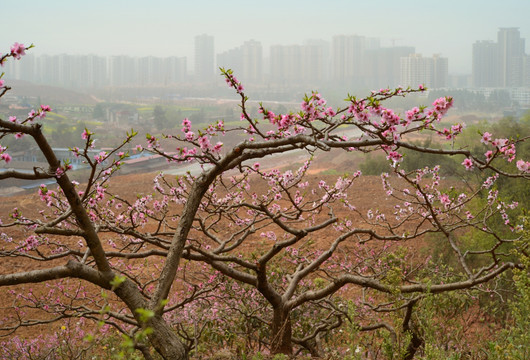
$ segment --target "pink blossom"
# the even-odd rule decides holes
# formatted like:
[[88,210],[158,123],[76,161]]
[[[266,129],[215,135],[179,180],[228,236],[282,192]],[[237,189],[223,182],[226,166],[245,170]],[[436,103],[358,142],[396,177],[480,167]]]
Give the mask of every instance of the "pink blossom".
[[185,137],[187,141],[192,141],[195,135],[194,133],[195,132],[189,131],[185,133]]
[[518,160],[516,164],[517,167],[519,171],[526,173],[530,172],[530,161]]
[[71,149],[72,153],[74,156],[74,157],[78,158],[79,156],[79,151],[80,151],[78,147],[75,147]]
[[455,124],[457,125],[452,125],[451,129],[455,135],[456,134],[461,133],[463,131],[464,125],[462,124]]
[[12,157],[7,153],[3,153],[0,155],[0,159],[4,160],[7,164],[8,163],[12,160]]
[[492,136],[492,134],[488,132],[485,132],[482,136],[481,142],[484,144],[488,144],[491,140]]
[[10,122],[16,123],[17,121],[17,117],[15,116],[10,116],[9,119]]
[[95,154],[94,159],[98,164],[104,161],[106,158],[107,153],[103,151],[96,155]]
[[25,53],[26,47],[22,44],[17,43],[19,42],[15,42],[11,47],[11,54],[15,59],[19,60]]
[[202,136],[198,139],[199,143],[199,144],[202,150],[207,150],[210,146],[210,142],[208,137],[206,136]]
[[82,134],[82,139],[85,140],[89,138],[90,132],[85,128]]
[[514,144],[510,144],[509,146],[505,146],[500,149],[500,152],[504,154],[502,155],[510,162],[511,162],[515,159],[516,153],[516,149]]
[[221,142],[217,142],[215,146],[214,144],[213,151],[219,153],[223,145],[223,143]]
[[451,202],[451,201],[448,195],[447,194],[443,194],[439,196],[439,198],[440,202],[445,205],[446,209],[448,207]]
[[464,165],[467,171],[468,170],[472,170],[474,166],[473,162],[470,158],[466,158],[462,163],[462,165]]
[[191,122],[188,118],[184,118],[182,122],[182,132],[186,133],[190,131],[191,129]]
[[452,107],[453,103],[453,99],[450,97],[442,97],[435,100],[432,105],[433,105],[435,111],[440,114],[443,115]]
[[447,140],[449,140],[453,138],[453,134],[452,133],[448,128],[444,128],[441,132],[441,134],[445,135]]
[[419,112],[419,108],[417,107],[415,107],[410,110],[406,112],[406,117],[408,121],[412,120]]
[[48,105],[41,105],[41,107],[42,111],[49,112],[51,111],[51,107]]
[[332,117],[336,115],[336,113],[333,109],[332,107],[328,107],[326,111],[326,112],[329,116],[333,116]]
[[388,160],[392,160],[394,163],[395,165],[398,161],[399,163],[402,159],[403,155],[395,151],[392,151],[388,153],[387,158]]
[[0,87],[3,87],[5,82],[4,80],[0,79]]
[[500,148],[504,147],[508,142],[508,139],[495,139],[492,143],[492,145],[497,147]]

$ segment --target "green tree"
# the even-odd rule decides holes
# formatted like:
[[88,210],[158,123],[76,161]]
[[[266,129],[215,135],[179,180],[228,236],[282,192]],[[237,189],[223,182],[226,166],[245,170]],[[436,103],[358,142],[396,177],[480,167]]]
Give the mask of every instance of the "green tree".
[[168,123],[168,120],[166,115],[166,111],[162,106],[158,105],[156,105],[153,111],[153,119],[155,126],[157,130],[161,130],[167,127]]
[[103,106],[103,104],[99,103],[94,107],[93,114],[94,119],[104,119],[105,117],[105,110]]

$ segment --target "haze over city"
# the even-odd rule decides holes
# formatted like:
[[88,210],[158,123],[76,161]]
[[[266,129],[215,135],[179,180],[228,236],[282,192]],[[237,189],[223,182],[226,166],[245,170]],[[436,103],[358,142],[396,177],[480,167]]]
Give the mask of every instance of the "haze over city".
[[358,2],[354,1],[334,0],[325,2],[309,1],[279,1],[255,2],[242,0],[178,2],[163,0],[147,2],[136,0],[110,2],[98,0],[89,3],[55,0],[45,2],[31,0],[27,1],[3,1],[1,13],[18,15],[4,16],[2,22],[6,30],[0,38],[5,47],[15,41],[37,44],[32,54],[79,54],[152,56],[185,56],[190,59],[189,64],[193,67],[194,36],[205,33],[215,36],[215,52],[219,53],[241,45],[244,41],[252,39],[262,42],[266,56],[271,45],[301,44],[308,39],[323,39],[329,41],[333,35],[347,34],[381,38],[381,46],[415,46],[416,52],[428,56],[437,53],[449,59],[449,73],[458,74],[470,73],[472,45],[476,40],[495,40],[500,27],[519,27],[521,38],[530,39],[530,24],[527,17],[530,12],[530,2],[521,0],[493,1],[460,1],[428,2],[416,0],[391,1],[387,0]]

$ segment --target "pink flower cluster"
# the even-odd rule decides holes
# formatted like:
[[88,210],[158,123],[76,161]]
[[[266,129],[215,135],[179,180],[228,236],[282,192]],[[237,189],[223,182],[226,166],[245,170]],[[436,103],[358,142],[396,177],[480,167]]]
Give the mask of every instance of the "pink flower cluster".
[[403,155],[399,153],[396,151],[390,151],[387,156],[387,160],[392,160],[394,165],[394,167],[397,163],[402,161]]
[[524,173],[530,173],[530,161],[518,160],[516,164],[518,170]]
[[449,109],[453,106],[453,98],[451,97],[443,97],[436,99],[433,103],[433,108],[438,114],[442,115],[442,116],[446,114]]
[[241,95],[244,90],[243,86],[233,74],[231,70],[227,70],[229,71],[223,72],[223,73],[225,77],[225,80],[229,87],[233,87],[235,88],[237,93]]
[[24,45],[17,42],[15,42],[11,47],[11,54],[14,58],[18,60],[23,56],[25,55],[25,52],[26,48]]
[[406,112],[406,121],[407,119],[406,125],[410,124],[411,121],[414,120],[418,119],[421,116],[422,112],[418,107],[415,107],[407,111]]
[[0,160],[2,160],[8,163],[12,160],[12,157],[6,152],[7,148],[7,147],[0,146]]
[[458,134],[462,133],[463,130],[465,126],[464,124],[454,124],[456,125],[452,125],[450,129],[446,128],[445,127],[442,131],[438,131],[439,135],[445,136],[446,140],[450,140],[455,138]]
[[495,154],[492,150],[488,150],[484,155],[488,161],[492,160],[495,155],[499,154],[508,161],[511,162],[515,159],[516,155],[516,151],[515,142],[505,138],[492,139],[492,134],[488,132],[484,132],[482,135],[481,142],[486,145],[492,145],[495,149]]
[[464,165],[467,171],[468,170],[472,170],[474,166],[473,162],[470,158],[466,158],[462,163],[462,165]]
[[[191,121],[186,117],[182,122],[181,130],[184,134],[184,138],[176,137],[179,139],[199,147],[204,153],[219,154],[224,143],[218,141],[215,145],[210,143],[211,137],[220,134],[218,133],[225,134],[224,127],[224,123],[221,119],[216,124],[211,124],[203,130],[205,133],[199,131],[199,135],[192,131],[191,130],[192,126]],[[197,149],[192,147],[189,151],[187,147],[177,147],[178,154],[174,157],[176,161],[189,161],[193,159],[197,153]],[[149,140],[150,146],[153,146],[153,136]]]

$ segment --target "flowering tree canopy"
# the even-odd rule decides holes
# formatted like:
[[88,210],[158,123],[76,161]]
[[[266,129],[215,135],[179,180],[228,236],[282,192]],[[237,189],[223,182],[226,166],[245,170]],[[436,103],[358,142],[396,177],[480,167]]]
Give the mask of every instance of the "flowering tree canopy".
[[[3,323],[5,334],[23,327],[74,317],[100,321],[130,336],[134,346],[149,359],[152,348],[165,359],[185,359],[209,324],[217,318],[221,328],[229,329],[238,314],[268,330],[260,343],[273,353],[292,354],[295,346],[318,355],[320,336],[351,321],[361,331],[384,329],[394,336],[405,332],[411,337],[405,353],[411,358],[424,341],[411,324],[411,315],[416,305],[430,295],[480,287],[519,265],[506,250],[521,245],[517,222],[509,216],[518,203],[502,201],[494,184],[500,178],[530,179],[530,162],[517,156],[516,147],[527,138],[496,138],[488,132],[481,134],[485,152],[479,156],[467,149],[450,146],[463,130],[462,123],[442,128],[441,121],[454,102],[450,97],[439,98],[429,107],[415,107],[401,114],[384,106],[386,101],[426,90],[422,88],[381,89],[364,98],[349,96],[344,106],[333,109],[317,91],[306,96],[297,112],[276,114],[260,104],[257,118],[251,117],[243,85],[230,70],[221,70],[225,80],[240,98],[240,126],[226,126],[222,119],[200,130],[184,118],[179,134],[148,135],[145,149],[166,158],[170,164],[199,163],[200,173],[173,177],[160,174],[154,178],[154,192],[134,197],[112,191],[112,179],[128,154],[128,147],[136,132],[127,133],[121,146],[92,155],[95,134],[86,129],[80,136],[83,145],[71,149],[72,155],[83,159],[91,170],[82,184],[69,179],[70,164],[59,162],[42,132],[49,106],[43,105],[23,119],[0,119],[0,138],[31,136],[48,162],[48,169],[35,168],[31,174],[10,169],[0,173],[0,179],[55,179],[57,187],[40,186],[39,193],[43,205],[37,214],[23,214],[17,209],[2,215],[0,257],[18,259],[32,265],[32,270],[0,274],[0,287],[33,283],[50,283],[48,296],[20,295],[17,302],[38,311],[27,313],[19,309]],[[391,211],[377,204],[358,203],[362,173],[353,170],[337,177],[311,175],[309,169],[319,153],[339,150],[351,153],[383,152],[393,171],[381,174],[382,191]],[[407,171],[401,168],[404,150],[425,154],[462,157],[462,166],[468,171],[489,174],[475,186],[449,188],[439,176],[439,165]],[[450,248],[459,268],[457,273],[434,268],[428,257],[417,259],[406,251],[408,244],[436,233]],[[283,171],[263,165],[262,160],[296,151],[307,154],[306,161],[296,169]],[[458,236],[470,230],[482,233],[489,240],[477,248],[465,245]],[[424,147],[411,140],[419,133],[430,133],[441,138],[440,147]],[[0,61],[20,59],[27,49],[17,42]],[[401,315],[401,326],[397,327],[386,318],[389,313]],[[356,308],[354,315],[346,310],[342,300],[351,298]],[[176,146],[168,152],[161,147],[162,139],[175,141]],[[9,148],[0,147],[1,161],[10,162]],[[230,134],[242,139],[232,146],[222,143]],[[0,78],[0,96],[10,90]],[[509,170],[498,165],[505,162],[517,164]],[[502,218],[503,229],[498,228],[495,218]],[[98,288],[114,294],[102,297]]]

